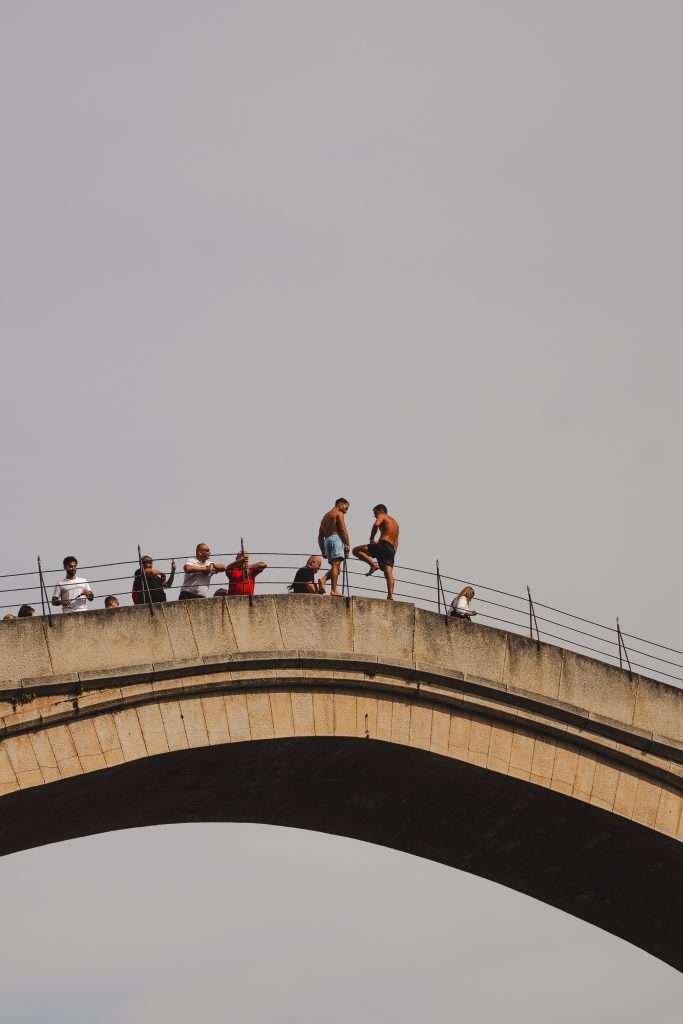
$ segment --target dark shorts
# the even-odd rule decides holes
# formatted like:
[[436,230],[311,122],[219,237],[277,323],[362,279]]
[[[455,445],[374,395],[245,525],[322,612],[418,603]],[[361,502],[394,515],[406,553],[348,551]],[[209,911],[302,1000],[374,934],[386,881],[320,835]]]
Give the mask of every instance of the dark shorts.
[[204,598],[204,595],[193,591],[181,590],[178,596],[178,600],[183,600],[200,598]]
[[376,560],[382,570],[385,566],[394,566],[395,550],[393,545],[386,541],[380,539],[380,541],[369,544],[367,548],[369,555]]

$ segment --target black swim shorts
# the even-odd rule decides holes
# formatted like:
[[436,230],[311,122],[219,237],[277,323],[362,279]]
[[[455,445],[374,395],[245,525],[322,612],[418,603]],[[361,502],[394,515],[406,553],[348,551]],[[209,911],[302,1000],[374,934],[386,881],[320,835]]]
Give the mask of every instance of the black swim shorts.
[[382,570],[385,566],[394,566],[395,550],[392,544],[384,540],[368,544],[368,552],[377,562]]

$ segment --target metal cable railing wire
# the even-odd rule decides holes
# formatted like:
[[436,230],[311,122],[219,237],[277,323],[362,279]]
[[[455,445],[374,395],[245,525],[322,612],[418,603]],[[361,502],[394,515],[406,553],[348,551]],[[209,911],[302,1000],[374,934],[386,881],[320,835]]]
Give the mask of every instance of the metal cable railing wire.
[[[588,652],[613,662],[621,661],[620,639],[616,628],[535,600],[533,605],[571,621],[565,622],[544,616],[536,618],[537,637]],[[442,584],[472,585],[477,591],[477,604],[506,611],[520,619],[508,618],[479,611],[477,619],[509,627],[520,633],[528,633],[529,600],[526,596],[460,578],[441,574]],[[426,594],[437,592],[437,574],[431,571],[408,566],[397,566],[396,596],[427,606],[439,606],[439,600]],[[683,664],[657,654],[655,650],[683,655],[683,651],[624,631],[620,634],[654,649],[629,648],[629,653],[635,654],[651,663],[631,662],[632,667],[683,683],[683,678],[666,671],[664,666],[683,670]],[[39,582],[0,588],[0,595],[29,594],[42,591],[38,570],[0,574],[0,579],[11,581],[35,577]],[[111,591],[111,595],[125,600],[130,598],[133,572],[123,575],[88,577],[92,588],[99,588],[103,584],[129,583],[128,589]],[[139,567],[137,558],[79,566],[78,573],[125,567]],[[381,575],[362,585],[358,580],[348,586],[355,592],[380,595],[384,592]],[[307,559],[310,552],[252,552],[252,559]],[[260,587],[289,587],[291,579],[275,579],[271,576],[261,580]],[[63,567],[42,570],[46,588],[51,591],[56,581],[49,582],[47,577],[63,576]],[[269,565],[270,572],[294,572],[301,563],[288,561],[284,564]],[[182,564],[192,556],[183,555],[155,559],[155,563],[176,561],[179,566],[178,576],[182,576]],[[580,622],[611,634],[604,636],[573,626],[572,622]],[[36,597],[0,604],[2,610],[38,600]],[[212,561],[234,560],[234,552],[212,554]],[[480,591],[517,602],[519,607],[481,595]],[[593,640],[612,649],[607,650],[584,643],[576,637]],[[348,576],[368,578],[366,572],[348,568]],[[538,623],[555,627],[568,636],[538,628]],[[444,593],[449,598],[454,597],[459,591],[444,585]],[[168,593],[181,590],[181,583],[175,583]],[[213,590],[221,588],[221,581],[213,583]],[[411,579],[405,574],[411,574],[421,579]]]

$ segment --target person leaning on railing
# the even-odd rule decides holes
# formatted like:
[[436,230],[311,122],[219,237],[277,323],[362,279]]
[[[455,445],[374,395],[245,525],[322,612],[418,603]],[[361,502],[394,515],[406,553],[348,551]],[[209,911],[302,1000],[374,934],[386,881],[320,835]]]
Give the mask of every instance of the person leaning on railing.
[[471,622],[472,617],[476,616],[477,612],[471,608],[471,602],[475,595],[474,588],[468,585],[463,588],[451,603],[451,616],[464,619]]
[[63,564],[65,571],[65,578],[57,583],[54,589],[52,600],[54,606],[61,606],[63,613],[71,613],[87,611],[87,602],[94,600],[94,595],[87,580],[76,575],[78,562],[74,555],[64,557]]
[[198,598],[207,598],[210,593],[210,583],[212,575],[226,570],[225,564],[210,561],[210,549],[207,543],[199,543],[196,548],[196,558],[188,560],[184,565],[184,579],[179,595],[179,600]]
[[228,596],[250,595],[254,593],[255,585],[255,577],[269,567],[265,561],[249,564],[249,552],[242,550],[235,555],[235,559],[224,568],[229,581]]
[[171,571],[168,577],[159,569],[154,567],[152,555],[143,555],[141,559],[142,572],[140,568],[135,571],[131,596],[134,604],[162,603],[167,600],[165,590],[173,586],[175,577],[176,565],[175,559],[171,563]]

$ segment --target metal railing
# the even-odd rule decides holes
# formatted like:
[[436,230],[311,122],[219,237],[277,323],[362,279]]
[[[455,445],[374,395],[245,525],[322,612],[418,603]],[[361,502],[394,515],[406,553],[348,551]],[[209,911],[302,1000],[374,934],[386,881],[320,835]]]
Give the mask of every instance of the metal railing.
[[[683,684],[683,650],[626,632],[617,619],[614,627],[533,599],[528,586],[526,594],[518,594],[443,573],[437,560],[434,571],[399,565],[395,566],[395,597],[448,616],[453,600],[466,585],[475,588],[474,608],[477,612],[477,620],[533,639],[577,651],[620,666],[632,673],[637,671],[668,682]],[[36,569],[22,572],[0,574],[0,618],[24,604],[31,604],[38,613],[49,617],[59,612],[50,605],[55,583],[64,576],[63,567],[45,569],[38,558]],[[139,552],[135,559],[78,566],[78,574],[86,576],[96,596],[92,607],[100,607],[106,595],[116,596],[122,605],[130,603],[134,573],[141,565]],[[286,593],[296,571],[304,564],[311,553],[251,552],[251,560],[268,560],[268,569],[257,578],[256,590],[260,593]],[[382,572],[369,576],[365,564],[350,557],[344,564],[339,582],[343,597],[358,596],[383,597],[387,594]],[[165,568],[174,558],[178,567],[175,583],[166,592],[169,601],[177,596],[182,584],[183,564],[195,555],[155,557],[155,566]],[[211,591],[228,586],[225,574],[219,573],[211,581]],[[234,553],[212,553],[211,560],[231,563]],[[149,609],[149,603],[138,606]]]

